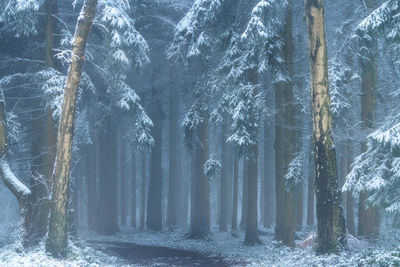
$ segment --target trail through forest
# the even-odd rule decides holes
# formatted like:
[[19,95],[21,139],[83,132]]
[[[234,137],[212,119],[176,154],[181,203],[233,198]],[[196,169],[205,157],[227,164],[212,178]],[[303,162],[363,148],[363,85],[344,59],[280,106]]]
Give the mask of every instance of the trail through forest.
[[218,267],[241,266],[246,266],[246,262],[234,262],[226,260],[220,257],[210,256],[197,252],[186,250],[163,247],[138,245],[139,244],[124,242],[100,241],[87,241],[94,248],[110,254],[113,254],[117,256],[122,257],[132,264],[143,266],[203,266]]

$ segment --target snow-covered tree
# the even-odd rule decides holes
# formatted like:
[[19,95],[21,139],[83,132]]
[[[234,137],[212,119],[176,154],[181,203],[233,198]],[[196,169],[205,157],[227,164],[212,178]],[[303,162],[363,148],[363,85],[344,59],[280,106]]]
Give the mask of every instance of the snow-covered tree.
[[2,11],[0,15],[0,23],[4,23],[3,24],[0,30],[8,32],[13,32],[18,37],[23,36],[27,36],[37,33],[37,21],[38,17],[37,15],[39,8],[39,2],[35,0],[0,0],[0,8]]

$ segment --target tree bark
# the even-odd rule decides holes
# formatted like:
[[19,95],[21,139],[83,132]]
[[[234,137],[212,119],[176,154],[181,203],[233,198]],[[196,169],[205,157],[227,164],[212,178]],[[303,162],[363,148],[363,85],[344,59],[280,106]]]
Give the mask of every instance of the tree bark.
[[220,183],[221,181],[220,188],[220,212],[219,231],[227,231],[228,213],[228,171],[229,165],[228,144],[226,143],[227,137],[227,131],[228,125],[227,118],[224,118],[222,123],[221,138],[221,178]]
[[145,220],[146,200],[146,156],[145,152],[142,152],[142,165],[141,184],[141,195],[140,218],[140,229],[144,230],[145,226]]
[[[50,204],[49,197],[52,184],[52,176],[55,157],[56,141],[55,124],[51,109],[46,108],[44,118],[41,111],[34,112],[36,120],[33,123],[33,130],[37,135],[32,144],[32,153],[33,159],[31,169],[33,178],[30,183],[30,187],[32,192],[30,208],[30,238],[32,242],[36,243],[47,234],[48,217],[50,210]],[[46,0],[45,5],[46,14],[45,49],[45,55],[47,66],[55,68],[54,52],[53,47],[55,29],[55,20],[54,15],[58,14],[58,6],[56,0]]]
[[99,160],[100,164],[99,185],[99,203],[97,215],[97,232],[104,235],[112,235],[118,231],[118,216],[117,179],[116,175],[118,151],[117,146],[115,128],[109,115],[104,121],[103,129],[100,130],[99,139],[100,143]]
[[244,159],[243,159],[242,178],[242,198],[241,215],[240,228],[244,228],[246,227],[247,217],[246,219],[247,214],[247,210],[248,204],[247,205],[248,197],[248,162]]
[[[377,50],[377,42],[373,36],[370,40],[365,40],[366,44],[365,45],[368,49],[373,51],[373,55],[368,55],[368,60],[361,60],[361,117],[363,130],[366,135],[373,131],[376,118],[377,96],[377,56],[375,51]],[[377,207],[366,207],[365,202],[369,196],[369,192],[362,192],[359,197],[358,228],[358,236],[373,240],[378,237],[380,229],[380,215]],[[375,0],[366,0],[366,4],[368,8],[372,9],[376,7]],[[361,152],[365,152],[367,149],[367,144],[363,141],[361,144]]]
[[153,230],[158,231],[162,230],[162,175],[161,156],[162,152],[161,148],[162,144],[162,128],[161,124],[162,122],[161,118],[162,114],[161,105],[161,96],[160,91],[153,87],[152,92],[155,110],[153,112],[152,116],[152,120],[154,123],[153,134],[155,142],[151,152],[150,171],[150,178],[148,195],[147,204],[147,210],[146,225],[149,229]]
[[72,56],[65,89],[61,115],[57,139],[58,140],[57,149],[57,159],[55,165],[52,200],[50,218],[48,240],[46,246],[46,250],[54,256],[65,256],[67,245],[67,210],[68,188],[68,183],[70,172],[70,162],[72,155],[73,127],[75,116],[77,95],[83,67],[86,44],[92,26],[97,4],[97,0],[86,0],[79,15],[73,43]]
[[309,53],[311,72],[311,88],[313,117],[315,162],[316,166],[316,189],[317,209],[318,231],[318,242],[317,253],[325,253],[337,251],[340,245],[345,247],[346,243],[346,230],[345,221],[341,204],[341,198],[338,181],[338,177],[336,159],[336,152],[332,135],[332,116],[330,108],[330,103],[327,53],[324,23],[324,8],[323,0],[306,0],[305,2],[307,25],[308,23],[309,49]]
[[208,177],[204,174],[204,165],[208,159],[208,144],[209,140],[208,125],[208,118],[203,118],[203,121],[198,125],[196,130],[198,142],[194,147],[193,154],[194,152],[194,175],[192,180],[191,193],[191,218],[189,238],[199,239],[208,236],[210,232],[210,206],[209,183]]
[[273,179],[274,175],[273,170],[273,156],[272,152],[273,150],[273,146],[269,140],[273,138],[273,128],[267,124],[269,123],[265,121],[264,126],[264,160],[263,165],[264,171],[263,175],[264,183],[263,182],[264,189],[263,191],[264,195],[263,200],[264,204],[263,223],[265,228],[271,227],[274,221],[273,206],[273,192],[274,188]]
[[127,181],[125,168],[126,164],[126,157],[125,152],[126,152],[124,147],[121,143],[120,148],[120,153],[119,157],[120,161],[120,172],[119,170],[120,176],[120,198],[121,218],[120,220],[121,226],[125,226],[127,221]]
[[89,230],[94,230],[96,226],[97,218],[97,191],[96,170],[96,166],[95,145],[93,144],[85,146],[86,162],[85,160],[86,166],[86,173],[85,177],[86,179],[87,193],[88,203],[87,207],[88,227]]
[[[285,187],[285,176],[288,170],[290,162],[293,160],[294,152],[295,133],[293,129],[295,122],[293,87],[293,82],[284,82],[276,85],[275,95],[276,107],[277,111],[276,115],[275,134],[275,160],[276,182],[276,212],[275,239],[290,247],[294,246],[295,217],[294,200],[293,192],[288,192]],[[292,34],[292,12],[290,3],[286,16],[285,31],[284,33],[285,45],[282,51],[289,78],[293,77],[292,55],[293,51]]]
[[181,180],[180,165],[179,128],[178,118],[179,108],[179,101],[176,93],[171,93],[169,101],[169,140],[170,138],[169,147],[169,178],[168,189],[167,224],[168,228],[172,230],[177,226],[180,208],[181,198],[181,186],[182,182]]
[[131,226],[132,228],[136,228],[136,204],[137,206],[136,197],[136,161],[135,154],[136,153],[132,152],[132,172],[131,197]]
[[[307,225],[312,226],[314,225],[314,221],[315,203],[315,174],[314,159],[311,155],[308,160],[309,167],[308,184],[308,193],[307,214]],[[312,141],[311,141],[309,146],[313,147]],[[309,154],[311,154],[312,149],[311,148]]]
[[234,156],[234,160],[233,181],[233,195],[232,200],[233,198],[232,213],[232,223],[231,225],[233,234],[236,234],[237,230],[238,230],[237,225],[238,215],[237,217],[238,209],[238,186],[239,182],[238,168],[238,164],[239,164],[237,155]]
[[[258,236],[258,143],[253,145],[250,149],[248,158],[244,159],[247,161],[247,190],[247,194],[246,225],[245,240],[245,244],[251,245],[258,244],[262,244]],[[258,81],[257,69],[251,69],[248,74],[248,79],[250,83],[254,86],[256,86]],[[257,94],[257,90],[255,90],[253,95]]]

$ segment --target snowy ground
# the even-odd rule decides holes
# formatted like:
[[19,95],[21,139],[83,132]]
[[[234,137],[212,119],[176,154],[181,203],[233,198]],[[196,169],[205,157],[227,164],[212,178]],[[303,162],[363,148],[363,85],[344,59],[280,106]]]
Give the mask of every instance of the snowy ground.
[[[189,240],[185,238],[186,230],[156,232],[122,229],[120,233],[112,236],[99,236],[92,233],[81,233],[81,241],[71,241],[67,259],[61,261],[52,258],[44,252],[44,243],[24,253],[17,253],[15,247],[11,245],[0,247],[0,266],[35,266],[114,266],[141,266],[118,257],[112,253],[105,253],[90,247],[94,245],[88,241],[112,242],[125,242],[154,247],[165,247],[198,252],[211,257],[221,257],[230,262],[236,262],[240,266],[321,266],[400,266],[400,248],[396,239],[400,237],[398,232],[383,233],[396,241],[393,245],[387,240],[380,240],[379,245],[372,246],[349,236],[349,250],[338,255],[316,256],[311,247],[301,248],[299,240],[296,249],[289,249],[275,242],[271,230],[266,230],[267,234],[260,236],[264,245],[252,246],[244,246],[243,241],[243,233],[239,233],[237,237],[233,237],[230,233],[221,233],[214,229],[212,236],[207,240]],[[304,240],[306,233],[297,234]],[[159,266],[155,260],[153,266]]]
[[[239,233],[238,237],[234,237],[229,233],[221,233],[214,229],[213,234],[209,240],[189,240],[185,238],[186,229],[173,232],[165,231],[160,233],[123,230],[118,234],[111,236],[94,236],[89,233],[83,234],[83,239],[105,241],[117,241],[130,242],[142,245],[167,247],[195,251],[212,256],[223,257],[230,261],[246,263],[245,266],[355,266],[400,266],[400,247],[374,247],[349,236],[349,246],[351,249],[338,255],[316,256],[311,247],[305,249],[298,247],[294,249],[287,248],[274,241],[271,229],[267,233],[269,234],[261,236],[263,245],[255,246],[245,246],[243,243],[243,233]],[[305,235],[299,234],[304,237]]]
[[132,266],[122,259],[104,253],[87,246],[84,242],[69,242],[70,245],[67,258],[63,260],[56,259],[46,254],[43,242],[36,247],[23,253],[18,253],[15,246],[9,245],[0,248],[0,266],[3,267],[74,267],[86,267],[109,266]]

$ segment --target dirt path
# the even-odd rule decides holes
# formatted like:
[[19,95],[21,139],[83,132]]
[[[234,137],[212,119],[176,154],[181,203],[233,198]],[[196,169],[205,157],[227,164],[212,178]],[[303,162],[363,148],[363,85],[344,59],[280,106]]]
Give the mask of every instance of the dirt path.
[[132,243],[103,241],[88,241],[89,244],[95,248],[121,257],[125,259],[130,263],[143,266],[203,266],[218,267],[241,266],[245,266],[245,263],[237,262],[231,262],[219,257],[209,256],[196,252],[178,249],[163,247],[145,246]]

